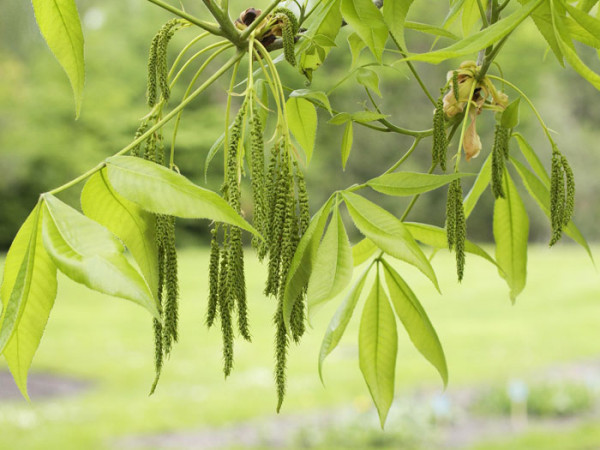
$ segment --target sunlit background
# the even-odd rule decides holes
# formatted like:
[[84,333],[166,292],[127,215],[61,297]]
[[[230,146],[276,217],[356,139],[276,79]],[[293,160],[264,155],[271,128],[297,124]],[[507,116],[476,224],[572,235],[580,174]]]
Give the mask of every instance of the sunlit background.
[[[400,332],[395,398],[385,431],[381,430],[357,361],[357,317],[339,346],[325,363],[323,387],[316,370],[321,337],[340,299],[320,311],[302,344],[290,347],[287,397],[282,412],[277,416],[272,366],[274,300],[262,296],[265,271],[249,249],[246,263],[253,343],[237,342],[235,371],[223,381],[219,329],[205,330],[208,223],[200,221],[178,221],[181,276],[181,339],[166,364],[157,393],[147,397],[153,377],[153,337],[150,317],[134,304],[94,293],[61,276],[57,301],[32,368],[29,385],[32,403],[21,398],[3,361],[0,365],[0,449],[98,448],[394,448],[567,449],[600,448],[600,278],[586,251],[566,239],[550,251],[546,245],[550,235],[548,219],[521,189],[531,222],[528,285],[513,307],[494,266],[470,255],[463,284],[456,283],[452,255],[441,251],[433,261],[444,296],[439,296],[424,277],[407,265],[398,265],[423,303],[443,343],[450,370],[450,386],[444,391],[434,369],[415,351],[405,333]],[[30,2],[0,0],[0,251],[2,256],[40,193],[64,183],[130,143],[145,108],[146,60],[151,37],[170,16],[147,2],[135,0],[112,2],[78,1],[86,42],[87,77],[82,114],[76,122],[69,83],[37,31]],[[511,37],[498,60],[504,75],[532,98],[574,168],[577,184],[576,223],[599,255],[600,185],[600,93],[568,69],[562,69],[529,22]],[[321,110],[316,149],[306,177],[313,207],[319,205],[333,190],[372,178],[393,163],[411,142],[401,136],[355,127],[354,147],[345,172],[341,171],[340,150],[343,128],[327,124],[328,114]],[[224,129],[225,81],[212,87],[184,112],[176,158],[181,172],[196,182],[218,190],[223,160],[216,156],[204,177],[206,154]],[[399,125],[417,129],[430,128],[432,107],[404,67],[375,68],[381,78],[380,107]],[[328,91],[349,74],[351,59],[344,29],[321,71],[316,72],[311,88]],[[486,246],[492,239],[492,194],[487,191],[468,223],[469,238]],[[369,100],[350,77],[329,95],[335,110],[359,111]],[[423,197],[408,219],[443,225],[445,193],[441,189]],[[522,105],[520,129],[546,164],[552,152],[532,113]],[[415,2],[410,20],[441,24],[446,5],[435,11],[431,2]],[[453,65],[417,66],[430,90],[436,93]],[[424,171],[430,164],[430,140],[424,140],[406,168]],[[492,144],[493,117],[488,114],[477,121],[486,155]],[[305,88],[305,80],[291,67],[280,64],[284,83],[294,89]],[[427,52],[433,39],[407,30],[410,51]],[[406,205],[405,199],[376,197],[378,202],[399,215]],[[187,29],[174,38],[172,54],[195,34]],[[201,2],[185,2],[188,11],[206,18]],[[61,197],[76,206],[79,191],[76,187]],[[263,5],[232,1],[232,12]],[[588,65],[600,69],[598,54],[584,53]],[[471,162],[468,171],[477,172],[483,157]]]

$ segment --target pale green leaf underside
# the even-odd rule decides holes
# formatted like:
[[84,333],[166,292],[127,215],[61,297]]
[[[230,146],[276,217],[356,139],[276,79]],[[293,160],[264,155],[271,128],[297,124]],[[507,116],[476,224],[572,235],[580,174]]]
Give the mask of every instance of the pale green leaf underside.
[[124,247],[111,232],[98,223],[80,213],[51,195],[45,194],[43,229],[42,234],[45,248],[56,265],[64,274],[73,280],[99,292],[130,300],[142,306],[158,319],[160,317],[155,299],[147,283],[128,261],[124,254]]
[[27,386],[27,374],[39,344],[56,297],[57,285],[56,268],[43,246],[42,239],[42,205],[40,201],[21,227],[6,257],[3,282],[0,292],[4,307],[0,332],[0,353],[4,355],[16,383],[24,397],[28,399]]
[[363,309],[359,331],[359,365],[362,373],[378,411],[381,425],[383,428],[394,396],[395,368],[397,352],[397,333],[395,317],[378,275]]
[[84,214],[104,226],[119,238],[125,245],[131,253],[151,289],[152,293],[156,297],[158,290],[158,265],[157,248],[155,238],[155,216],[145,211],[134,203],[119,195],[110,185],[106,171],[105,168],[92,176],[85,185],[81,194],[81,204]]
[[387,211],[363,197],[350,192],[344,192],[343,197],[353,221],[362,234],[370,239],[383,251],[394,257],[412,264],[420,270],[431,280],[439,291],[439,287],[435,273],[429,261],[410,233],[401,221]]
[[77,8],[74,0],[32,0],[35,16],[40,30],[50,49],[67,74],[74,93],[76,108],[76,116],[79,116],[82,100],[85,79],[84,60],[84,40]]
[[237,213],[225,200],[215,193],[197,186],[185,177],[165,167],[139,158],[126,156],[109,157],[106,162],[109,182],[117,193],[149,212],[187,218],[208,219],[234,225],[255,234],[259,235],[257,231]]
[[369,271],[372,266],[368,266],[364,271],[336,311],[329,324],[325,333],[321,346],[318,365],[319,375],[323,382],[322,368],[324,360],[337,346],[343,335],[352,316],[362,292]]
[[505,168],[503,180],[505,197],[496,199],[494,207],[493,232],[496,245],[496,261],[500,269],[499,273],[506,281],[510,289],[510,298],[513,303],[526,284],[527,264],[527,248],[529,229],[529,221],[526,210],[514,184]]
[[304,151],[306,156],[307,163],[310,162],[313,152],[317,129],[317,114],[315,106],[311,102],[304,98],[300,97],[290,97],[286,103],[287,117],[290,130]]
[[314,268],[310,277],[307,290],[307,300],[309,315],[311,317],[316,307],[333,298],[343,291],[351,281],[353,269],[352,252],[342,219],[336,208],[334,214],[316,254],[314,262]]
[[424,309],[417,298],[414,293],[394,268],[389,265],[386,261],[382,261],[387,285],[391,300],[397,315],[402,323],[415,347],[436,369],[439,372],[445,387],[448,382],[448,372],[446,360],[443,349],[436,332],[429,319]]

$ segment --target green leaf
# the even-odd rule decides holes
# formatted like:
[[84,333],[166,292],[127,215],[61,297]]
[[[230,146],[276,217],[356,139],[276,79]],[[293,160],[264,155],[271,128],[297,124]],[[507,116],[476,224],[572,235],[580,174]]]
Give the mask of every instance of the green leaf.
[[130,300],[142,306],[158,319],[160,318],[156,301],[148,285],[142,277],[130,264],[124,254],[124,248],[115,236],[102,226],[49,194],[44,194],[43,235],[44,246],[58,269],[71,279],[99,292]]
[[313,91],[306,89],[293,90],[289,95],[290,98],[300,98],[311,99],[315,101],[328,110],[332,114],[332,110],[329,99],[326,93],[319,91]]
[[124,156],[116,156],[106,159],[108,179],[114,190],[127,199],[135,203],[146,211],[185,218],[208,219],[237,226],[258,236],[258,232],[236,212],[225,200],[215,193],[197,186],[185,177],[163,166],[136,157]]
[[[428,245],[436,249],[444,249],[448,248],[446,229],[427,224],[420,223],[404,222],[405,227],[409,230],[414,239],[426,245]],[[497,266],[496,262],[486,251],[476,244],[466,239],[465,244],[465,251],[479,256],[487,260]]]
[[318,369],[321,380],[323,383],[322,367],[325,359],[337,346],[343,335],[352,316],[361,294],[369,271],[372,266],[370,265],[364,271],[336,311],[329,324],[325,333],[321,346],[319,357]]
[[430,191],[445,185],[456,179],[468,176],[472,176],[476,174],[457,173],[444,175],[439,175],[409,172],[396,172],[382,175],[367,182],[368,186],[377,191],[387,195],[398,196],[409,196]]
[[585,79],[597,89],[600,90],[600,75],[599,75],[588,67],[578,56],[574,45],[569,35],[563,18],[560,11],[557,10],[555,3],[551,3],[552,9],[552,19],[555,33],[557,36],[559,46],[565,58],[570,65]]
[[341,5],[341,0],[331,0],[321,3],[320,9],[317,9],[307,30],[304,34],[307,38],[299,44],[299,51],[300,57],[299,64],[301,72],[311,81],[313,71],[318,69],[325,59],[329,51],[330,47],[319,46],[311,41],[317,36],[325,36],[334,42],[341,27],[342,21],[342,17],[340,9]]
[[514,128],[518,125],[519,121],[519,111],[520,97],[519,97],[509,104],[502,114],[501,121],[501,125],[505,128],[510,129]]
[[[526,188],[532,197],[538,204],[546,216],[550,219],[550,194],[548,184],[545,184],[520,162],[512,157],[511,161],[519,174]],[[588,243],[583,235],[572,220],[571,220],[564,229],[565,234],[566,234],[586,250],[592,262],[594,261],[592,253]]]
[[355,267],[367,261],[370,257],[374,255],[378,248],[369,238],[364,238],[352,247],[352,252],[353,262]]
[[[552,23],[552,16],[549,2],[543,2],[537,9],[532,12],[531,17],[539,31],[553,52],[560,64],[564,67],[564,59],[557,40]],[[520,3],[524,4],[526,0],[520,0]]]
[[545,186],[549,189],[550,185],[550,178],[547,173],[542,163],[537,155],[533,149],[530,145],[520,133],[515,133],[511,136],[515,138],[521,151],[521,152],[538,177],[541,179]]
[[331,197],[320,209],[313,217],[307,229],[299,242],[291,262],[286,279],[285,285],[283,305],[283,313],[285,324],[289,331],[292,309],[297,298],[302,292],[308,283],[314,268],[317,256],[317,252],[333,203],[333,197]]
[[574,20],[593,37],[597,39],[600,37],[600,20],[584,12],[579,9],[572,6],[565,2],[561,2],[566,8],[569,13]]
[[445,386],[447,386],[448,380],[448,372],[445,355],[443,349],[436,332],[429,319],[424,309],[411,289],[393,267],[392,267],[384,260],[382,260],[387,285],[391,300],[397,315],[402,323],[415,347],[436,369],[439,373]]
[[436,64],[448,59],[456,58],[472,54],[497,42],[507,35],[529,16],[544,0],[536,0],[528,3],[507,17],[484,29],[460,41],[445,48],[435,51],[422,54],[411,55],[407,60],[417,60]]
[[379,120],[389,116],[371,111],[359,111],[351,114],[351,119],[356,122],[363,123],[367,123]]
[[464,37],[468,36],[471,32],[477,22],[479,22],[481,15],[477,3],[478,0],[466,0],[464,5],[462,9],[462,32]]
[[317,114],[315,106],[309,101],[303,98],[292,97],[287,100],[286,105],[288,124],[291,131],[306,154],[307,164],[309,163],[313,153],[317,127]]
[[385,2],[383,10],[383,18],[393,38],[403,50],[407,50],[404,35],[404,30],[407,14],[414,0],[403,0],[399,1],[389,1]]
[[465,198],[463,204],[464,204],[465,218],[468,218],[483,193],[491,181],[491,153],[482,166],[473,186]]
[[419,23],[419,22],[406,21],[404,25],[406,29],[409,29],[433,35],[448,38],[457,41],[461,39],[458,36],[443,28],[428,24]]
[[565,18],[565,23],[568,35],[573,39],[578,41],[590,47],[598,49],[600,48],[600,36],[595,36],[593,35],[574,20],[570,18]]
[[344,113],[339,113],[333,116],[328,122],[329,124],[336,125],[341,125],[346,123],[352,120],[352,116],[350,114],[343,112]]
[[131,253],[153,294],[157,299],[158,289],[158,262],[157,249],[155,241],[155,216],[145,211],[138,206],[118,194],[109,183],[106,169],[103,169],[90,177],[83,189],[81,195],[81,206],[85,215],[104,226],[121,240]]
[[513,304],[518,295],[524,288],[526,283],[527,263],[527,249],[529,229],[529,221],[525,207],[507,170],[505,169],[503,178],[505,197],[496,199],[494,207],[493,230],[496,246],[496,262],[501,269],[499,273],[506,280],[510,290],[510,297]]
[[379,63],[381,61],[388,34],[388,29],[380,12],[371,0],[342,0],[341,10],[343,16],[346,21],[361,38],[369,48]]
[[435,273],[429,261],[410,233],[401,221],[384,209],[362,197],[350,192],[343,192],[342,194],[349,212],[354,223],[364,236],[373,241],[380,249],[394,257],[414,265],[430,279],[439,291],[439,286]]
[[359,58],[362,51],[366,46],[363,40],[355,33],[353,33],[348,36],[347,40],[349,45],[352,57],[352,61],[351,68],[355,68],[358,62]]
[[353,265],[352,252],[341,216],[337,208],[333,212],[331,221],[316,254],[313,270],[310,277],[307,290],[307,301],[309,317],[314,313],[316,307],[335,297],[345,289],[352,279]]
[[84,58],[84,40],[77,8],[74,0],[32,0],[33,7],[38,26],[51,51],[65,71],[69,79],[74,95],[76,107],[76,117],[79,117],[81,106],[85,79]]
[[365,87],[371,91],[375,92],[379,97],[382,97],[379,87],[379,78],[378,74],[374,71],[370,69],[365,68],[361,68],[357,71],[356,76],[357,82]]
[[382,429],[385,423],[389,409],[392,403],[394,395],[395,368],[397,352],[397,337],[396,322],[393,311],[379,278],[379,274],[377,274],[373,287],[366,301],[362,314],[359,331],[359,365],[373,400],[377,408]]
[[341,152],[342,166],[345,171],[346,164],[350,154],[353,142],[353,125],[350,120],[346,125],[342,139]]
[[27,374],[36,351],[38,347],[57,294],[57,283],[56,268],[43,246],[41,232],[42,228],[41,224],[43,212],[41,202],[39,202],[20,229],[9,250],[5,260],[3,281],[0,290],[3,307],[0,332],[0,354],[4,355],[18,387],[25,398],[29,399],[27,391]]

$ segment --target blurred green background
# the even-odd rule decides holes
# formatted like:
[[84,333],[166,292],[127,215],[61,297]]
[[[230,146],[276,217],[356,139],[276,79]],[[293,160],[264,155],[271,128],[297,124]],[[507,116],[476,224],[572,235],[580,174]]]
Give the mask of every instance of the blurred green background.
[[[222,381],[219,332],[204,330],[207,223],[181,220],[182,313],[181,340],[166,367],[157,393],[148,399],[153,353],[150,320],[133,305],[98,295],[61,278],[57,302],[33,367],[31,405],[17,397],[2,362],[0,373],[0,448],[213,448],[217,447],[402,448],[600,448],[599,414],[600,350],[598,331],[600,282],[584,251],[565,241],[551,251],[544,247],[550,233],[546,217],[523,195],[530,214],[532,247],[528,287],[512,308],[506,290],[492,265],[470,256],[465,281],[458,286],[453,276],[452,257],[443,252],[434,260],[445,296],[439,297],[419,275],[402,265],[437,329],[447,354],[451,376],[450,389],[443,395],[434,371],[419,357],[402,334],[397,373],[397,396],[386,431],[381,433],[356,361],[356,322],[325,367],[326,389],[321,388],[316,369],[319,342],[335,305],[321,313],[301,346],[291,348],[288,395],[282,415],[274,415],[275,398],[272,380],[272,301],[262,297],[263,268],[253,259],[247,263],[254,343],[236,345],[236,370],[228,381]],[[129,143],[145,112],[145,70],[149,41],[169,15],[140,0],[113,2],[78,1],[86,42],[87,79],[82,114],[76,122],[69,84],[38,33],[29,2],[0,1],[0,249],[5,250],[40,194],[69,180]],[[498,59],[505,76],[533,98],[574,169],[578,188],[575,221],[589,241],[598,241],[600,151],[600,94],[569,69],[562,69],[528,22],[511,39]],[[398,135],[382,135],[356,126],[353,150],[346,170],[342,173],[339,152],[343,128],[327,125],[328,115],[321,110],[316,149],[307,176],[313,209],[334,190],[376,176],[395,161],[411,142]],[[185,112],[177,146],[177,162],[183,173],[203,185],[204,160],[210,146],[222,132],[226,84],[216,84]],[[398,125],[420,129],[430,127],[431,106],[403,67],[378,69],[383,95],[379,105]],[[312,88],[326,91],[349,73],[350,61],[344,30],[323,68],[315,74]],[[492,195],[487,191],[469,222],[469,238],[483,243],[491,241]],[[443,224],[445,195],[442,189],[422,197],[409,219]],[[335,110],[360,111],[367,99],[350,79],[330,96]],[[532,113],[522,106],[520,130],[547,163],[551,151]],[[492,144],[493,117],[484,114],[477,120],[484,147],[481,157],[469,164],[468,171],[476,172]],[[452,64],[433,66],[417,65],[430,91],[437,92]],[[411,20],[441,24],[446,5],[434,11],[429,2],[414,2]],[[430,141],[424,140],[406,170],[427,170],[430,158]],[[430,38],[409,31],[407,38],[411,51],[425,52],[432,43]],[[292,68],[281,65],[284,83],[295,89],[306,87],[303,80]],[[217,156],[208,172],[208,187],[218,189],[222,162]],[[376,200],[394,213],[401,213],[407,202],[378,196]],[[172,49],[180,47],[194,32],[189,29],[176,36]],[[197,15],[206,14],[198,3],[186,2],[186,8]],[[263,5],[232,2],[232,11]],[[592,67],[599,67],[596,53],[583,54]],[[79,191],[73,189],[64,196],[75,205]]]

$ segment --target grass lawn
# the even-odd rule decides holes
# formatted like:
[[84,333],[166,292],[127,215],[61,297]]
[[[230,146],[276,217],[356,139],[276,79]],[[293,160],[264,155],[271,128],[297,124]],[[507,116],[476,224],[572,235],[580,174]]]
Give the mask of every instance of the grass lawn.
[[[0,449],[106,448],[114,446],[117,437],[136,434],[157,433],[220,426],[255,417],[273,418],[276,401],[272,373],[273,330],[271,324],[275,301],[261,296],[266,271],[250,256],[246,263],[253,343],[237,342],[234,374],[223,380],[219,328],[208,331],[204,325],[207,291],[208,253],[202,249],[181,251],[181,308],[180,341],[167,362],[156,394],[147,397],[153,377],[153,351],[151,319],[141,308],[129,302],[99,295],[61,277],[58,297],[32,371],[67,375],[91,381],[91,388],[78,396],[24,401],[3,401],[0,405]],[[508,299],[508,289],[490,263],[468,254],[466,277],[460,286],[455,280],[452,255],[442,252],[433,260],[444,295],[439,296],[426,278],[408,265],[397,265],[421,300],[440,336],[448,360],[451,389],[482,384],[504,383],[513,377],[526,377],[547,367],[570,361],[600,357],[600,278],[582,249],[563,244],[552,250],[537,246],[530,251],[528,285],[513,307]],[[325,388],[321,385],[317,372],[317,358],[323,333],[339,299],[321,310],[301,344],[290,347],[287,397],[281,414],[351,405],[368,405],[369,395],[358,368],[356,339],[359,317],[355,317],[340,345],[324,364]],[[397,394],[420,388],[442,388],[439,376],[412,347],[405,333],[401,331],[396,381]]]

